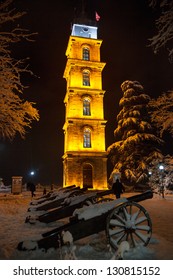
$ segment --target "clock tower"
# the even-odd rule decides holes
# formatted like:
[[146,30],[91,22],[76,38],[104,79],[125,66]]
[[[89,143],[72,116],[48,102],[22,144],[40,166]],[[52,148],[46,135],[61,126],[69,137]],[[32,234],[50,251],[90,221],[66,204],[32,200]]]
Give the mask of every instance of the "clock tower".
[[64,77],[66,80],[66,92],[64,100],[66,112],[65,113],[65,122],[63,127],[64,133],[63,177],[63,186],[65,187],[74,184],[81,187],[81,188],[86,186],[90,189],[107,189],[107,153],[105,149],[105,131],[106,121],[104,118],[104,110],[103,101],[105,92],[102,88],[102,71],[106,63],[100,61],[100,49],[102,42],[102,40],[97,39],[97,27],[95,21],[91,21],[85,18],[79,18],[73,25],[66,52],[67,60],[64,73]]

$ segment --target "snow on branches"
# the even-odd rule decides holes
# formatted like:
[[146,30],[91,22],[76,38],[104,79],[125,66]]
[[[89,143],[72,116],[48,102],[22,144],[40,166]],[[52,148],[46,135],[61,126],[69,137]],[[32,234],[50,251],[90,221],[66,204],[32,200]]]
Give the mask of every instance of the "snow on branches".
[[[164,187],[164,191],[167,192],[169,192],[169,190],[173,190],[173,176],[172,172],[173,168],[173,157],[168,154],[169,155],[167,155],[161,159],[158,159],[152,162],[150,170],[150,173],[149,184],[151,188],[152,189],[156,192],[160,193],[162,187]],[[158,167],[162,164],[163,168],[162,170]]]
[[151,110],[150,113],[152,122],[153,122],[159,131],[160,132],[160,136],[162,136],[165,131],[168,131],[173,137],[173,90],[163,94],[156,99],[152,99],[149,104],[151,106]]
[[23,137],[25,136],[26,130],[27,127],[31,127],[31,122],[34,120],[39,120],[39,115],[37,109],[33,107],[34,103],[21,99],[19,95],[23,93],[24,88],[25,88],[21,82],[21,73],[27,72],[32,73],[25,65],[25,60],[18,60],[14,59],[11,55],[11,44],[16,43],[21,41],[21,39],[32,40],[32,35],[34,34],[29,34],[27,30],[20,28],[15,28],[11,31],[4,31],[5,26],[9,21],[15,22],[15,20],[19,18],[25,14],[24,12],[18,12],[14,9],[10,9],[10,5],[12,4],[13,0],[4,0],[0,5],[0,138],[4,138],[13,139],[17,132]]
[[173,0],[149,0],[149,5],[154,8],[158,3],[160,10],[161,8],[161,13],[159,17],[155,22],[156,27],[158,31],[158,33],[150,39],[150,44],[149,46],[153,47],[155,53],[157,53],[158,52],[160,48],[167,46],[167,48],[169,56],[170,61],[172,62],[173,58],[173,48],[172,44],[173,36]]
[[117,117],[118,125],[114,132],[115,139],[115,143],[108,147],[108,153],[111,160],[114,166],[114,169],[120,171],[122,178],[126,184],[133,184],[146,183],[148,180],[148,168],[150,163],[156,158],[161,158],[161,153],[159,148],[162,143],[162,140],[154,134],[153,127],[148,113],[149,107],[150,97],[144,93],[144,89],[140,83],[136,81],[126,81],[122,83],[121,88],[123,92],[123,96],[118,104],[123,108],[120,112]]

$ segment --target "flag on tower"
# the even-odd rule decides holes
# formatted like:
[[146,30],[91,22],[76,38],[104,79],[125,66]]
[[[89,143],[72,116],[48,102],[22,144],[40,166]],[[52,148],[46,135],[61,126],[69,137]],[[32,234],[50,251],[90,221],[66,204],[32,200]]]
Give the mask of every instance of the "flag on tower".
[[95,17],[96,21],[99,21],[100,20],[100,16],[99,15],[96,11],[95,13]]

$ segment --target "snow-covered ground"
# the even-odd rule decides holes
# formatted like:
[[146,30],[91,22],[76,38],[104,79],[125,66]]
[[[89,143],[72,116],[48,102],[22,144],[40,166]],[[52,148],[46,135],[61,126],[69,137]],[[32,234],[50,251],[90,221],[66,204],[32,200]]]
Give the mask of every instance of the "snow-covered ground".
[[[104,232],[87,237],[75,242],[69,246],[64,246],[60,249],[50,248],[46,253],[42,248],[34,251],[19,251],[16,249],[19,242],[27,240],[36,240],[41,238],[41,234],[54,228],[62,222],[58,221],[47,224],[37,222],[34,224],[25,223],[25,219],[28,214],[27,210],[31,201],[31,197],[30,192],[23,192],[22,195],[13,195],[7,192],[0,192],[0,260],[17,260],[21,259],[25,260],[32,259],[52,259],[56,260],[61,259],[70,259],[89,260],[93,259],[97,260],[101,259],[104,260],[115,259],[117,253],[110,248],[107,243],[106,237]],[[152,199],[145,200],[140,203],[149,213],[152,220],[153,228],[153,232],[150,244],[146,247],[140,247],[130,250],[124,254],[124,259],[130,260],[131,259],[142,259],[149,260],[147,259],[173,260],[173,195],[166,195],[164,200],[156,194]],[[126,193],[122,196],[126,197],[135,195],[131,193]],[[37,197],[41,195],[41,193],[37,193]]]

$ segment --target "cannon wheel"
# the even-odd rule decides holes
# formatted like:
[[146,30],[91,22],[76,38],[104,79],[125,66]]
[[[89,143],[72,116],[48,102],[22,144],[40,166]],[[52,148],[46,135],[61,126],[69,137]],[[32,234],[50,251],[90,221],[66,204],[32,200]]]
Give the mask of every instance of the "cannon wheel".
[[149,242],[151,237],[152,231],[152,223],[148,213],[145,208],[138,204],[134,202],[127,202],[113,209],[107,218],[106,231],[108,241],[113,248],[116,250],[122,241],[128,241],[131,248],[140,245],[146,246]]

